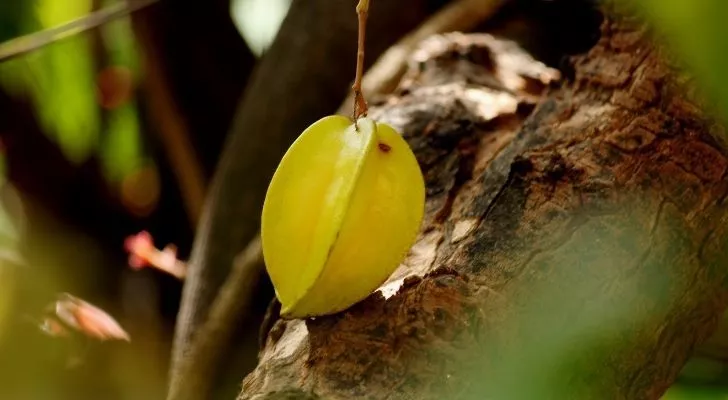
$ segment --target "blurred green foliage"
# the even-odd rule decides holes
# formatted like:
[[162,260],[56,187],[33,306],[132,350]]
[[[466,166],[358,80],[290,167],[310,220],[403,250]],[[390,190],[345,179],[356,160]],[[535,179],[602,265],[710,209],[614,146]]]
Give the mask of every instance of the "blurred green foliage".
[[671,387],[668,391],[662,398],[662,400],[728,400],[728,390],[723,386],[716,386],[678,383]]
[[[160,398],[166,366],[158,364],[166,358],[167,349],[158,320],[139,318],[122,321],[123,326],[135,327],[135,346],[107,345],[89,350],[77,343],[50,339],[41,332],[35,320],[50,295],[58,291],[85,292],[99,281],[109,260],[91,237],[84,236],[73,227],[55,220],[37,207],[32,207],[33,230],[25,236],[17,224],[20,213],[13,206],[14,188],[5,179],[4,164],[0,163],[0,248],[0,353],[4,362],[0,362],[0,375],[14,384],[0,386],[0,398],[62,398],[70,393],[81,394],[102,390],[118,391],[118,396],[108,393],[113,398]],[[65,38],[26,54],[0,62],[0,87],[13,97],[30,103],[43,133],[56,144],[69,161],[79,164],[97,158],[111,186],[121,191],[124,182],[142,166],[150,167],[144,151],[144,139],[135,91],[140,77],[138,51],[129,18],[120,18],[98,28]],[[92,0],[0,0],[0,38],[2,42],[57,26],[88,14],[92,9]],[[120,0],[103,0],[98,6],[108,6]],[[110,312],[116,316],[124,316],[120,309],[110,308]],[[22,266],[17,261],[19,251],[26,257]],[[71,275],[67,271],[83,271],[83,276]],[[23,391],[23,396],[14,395],[13,389]],[[80,358],[81,363],[70,367]]]
[[[120,19],[103,25],[98,32],[102,42],[106,64],[98,65],[94,56],[92,32],[87,32],[64,39],[25,55],[0,63],[0,84],[13,95],[28,98],[33,104],[42,127],[48,136],[57,142],[64,154],[71,162],[80,163],[95,155],[100,157],[108,178],[112,180],[120,180],[142,163],[143,154],[136,105],[132,97],[124,106],[104,111],[99,103],[98,70],[111,66],[122,66],[132,71],[133,80],[138,77],[137,53],[129,19]],[[14,22],[0,25],[0,31],[9,34],[26,34],[52,27],[86,15],[91,11],[92,2],[88,0],[34,0],[21,3],[25,6],[11,6],[7,4],[0,6],[0,11],[8,10],[2,16]],[[117,0],[106,0],[103,5],[113,4]],[[103,124],[104,112],[108,121]]]
[[[102,146],[102,158],[107,175],[112,179],[119,180],[140,166],[143,156],[142,140],[140,132],[141,128],[135,100],[132,96],[128,103],[110,111],[107,129],[109,134]],[[134,80],[139,76],[139,63],[136,46],[129,19],[121,19],[105,24],[100,30],[107,50],[110,65],[121,65],[130,69]]]
[[725,74],[728,69],[728,25],[725,20],[728,16],[728,2],[721,0],[619,0],[625,4],[631,6],[653,23],[659,37],[664,39],[667,48],[689,71],[708,100],[708,106],[713,108],[716,113],[725,120],[728,119],[728,79]]
[[[13,221],[11,213],[6,210],[4,204],[0,203],[0,315],[0,341],[2,341],[5,328],[12,310],[12,306],[11,299],[13,298],[15,289],[14,280],[15,279],[14,268],[19,265],[22,259],[19,252],[20,232],[20,228],[17,221]],[[12,191],[11,196],[16,194],[13,187],[4,179],[5,167],[5,162],[4,157],[0,153],[0,190],[7,192]]]
[[135,109],[133,105],[125,105],[113,111],[109,117],[108,126],[108,136],[105,141],[102,150],[102,158],[107,175],[115,180],[119,180],[139,166],[141,160],[139,156],[141,149],[141,143],[139,135],[133,135],[128,133],[138,131],[139,127],[138,117]]
[[[56,139],[67,157],[74,162],[82,162],[94,151],[98,143],[100,122],[95,99],[94,74],[93,60],[90,55],[90,45],[88,35],[78,35],[45,47],[33,53],[0,64],[0,82],[17,95],[28,93],[36,108],[41,123],[50,135]],[[46,29],[86,14],[91,10],[89,0],[62,2],[55,0],[36,0],[34,7],[24,9],[33,13],[22,15],[18,19],[25,22],[23,29],[32,31]]]

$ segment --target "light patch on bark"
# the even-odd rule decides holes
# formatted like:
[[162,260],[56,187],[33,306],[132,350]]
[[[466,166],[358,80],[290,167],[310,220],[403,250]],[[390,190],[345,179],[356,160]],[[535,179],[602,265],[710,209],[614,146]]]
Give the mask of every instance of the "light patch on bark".
[[451,243],[456,243],[468,236],[474,229],[478,223],[478,219],[472,218],[468,219],[461,220],[455,223],[451,237]]

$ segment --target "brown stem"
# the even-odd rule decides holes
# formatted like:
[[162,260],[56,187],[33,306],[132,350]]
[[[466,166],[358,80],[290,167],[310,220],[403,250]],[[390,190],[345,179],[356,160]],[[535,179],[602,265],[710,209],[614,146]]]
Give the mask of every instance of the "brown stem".
[[368,111],[368,107],[361,90],[364,66],[364,56],[366,28],[366,22],[368,14],[369,0],[360,0],[356,8],[358,17],[358,45],[355,81],[352,87],[355,97],[353,118],[355,122],[362,116],[366,116]]
[[[387,50],[368,70],[366,74],[359,83],[359,91],[365,90],[369,95],[390,93],[397,85],[406,70],[406,63],[407,59],[421,41],[433,35],[453,31],[469,31],[492,16],[505,4],[508,0],[458,0],[450,3],[433,15]],[[356,110],[358,99],[355,87],[353,91],[341,105],[337,113],[345,116],[353,105]]]
[[172,92],[172,88],[164,71],[161,58],[155,56],[155,49],[149,24],[145,24],[143,19],[134,19],[133,24],[142,52],[141,56],[144,70],[147,76],[144,82],[151,100],[149,105],[153,122],[156,126],[174,174],[177,179],[190,224],[193,229],[196,227],[202,211],[207,184],[201,164],[191,138],[191,134],[187,123]]

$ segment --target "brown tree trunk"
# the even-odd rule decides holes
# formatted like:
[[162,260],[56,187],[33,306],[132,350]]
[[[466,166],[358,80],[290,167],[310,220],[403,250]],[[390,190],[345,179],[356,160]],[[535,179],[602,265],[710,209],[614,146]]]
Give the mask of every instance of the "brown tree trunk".
[[726,304],[724,260],[727,219],[724,203],[728,188],[723,130],[704,116],[677,81],[674,72],[639,23],[609,14],[602,24],[600,41],[587,53],[571,59],[575,74],[552,86],[541,97],[545,83],[555,78],[554,72],[524,54],[515,45],[484,35],[448,35],[429,39],[397,94],[371,110],[370,115],[397,127],[415,151],[427,182],[426,216],[418,242],[385,287],[345,312],[311,320],[278,321],[271,331],[256,370],[245,378],[240,399],[290,398],[545,399],[657,399],[670,386],[695,346],[711,334]]

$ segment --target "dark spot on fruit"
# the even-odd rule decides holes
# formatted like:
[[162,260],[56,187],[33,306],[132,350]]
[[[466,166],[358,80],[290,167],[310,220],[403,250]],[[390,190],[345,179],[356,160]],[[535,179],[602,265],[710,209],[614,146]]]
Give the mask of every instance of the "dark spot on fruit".
[[387,153],[391,150],[391,146],[388,145],[384,143],[380,142],[378,144],[379,149],[384,152]]

